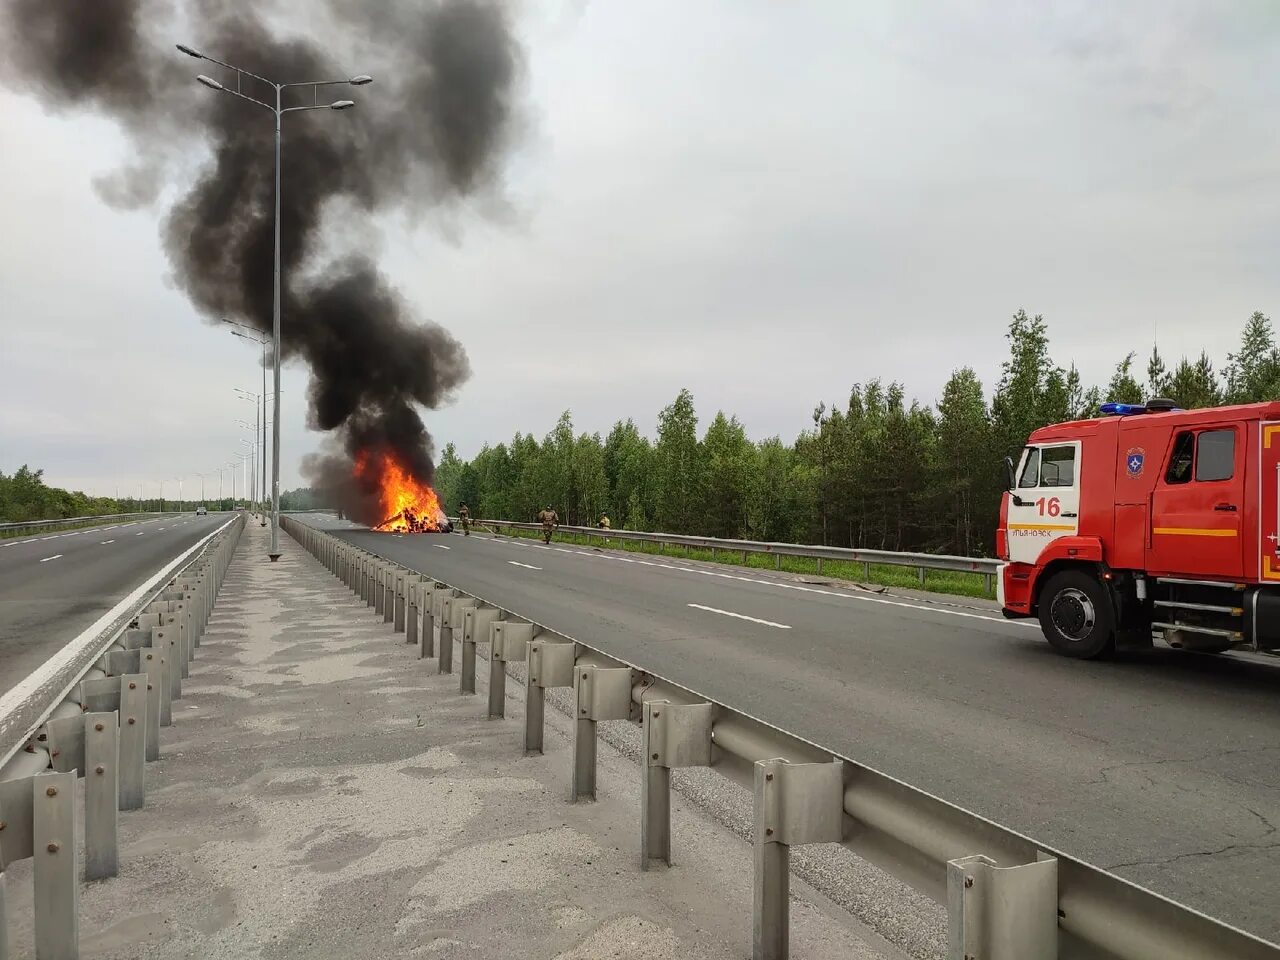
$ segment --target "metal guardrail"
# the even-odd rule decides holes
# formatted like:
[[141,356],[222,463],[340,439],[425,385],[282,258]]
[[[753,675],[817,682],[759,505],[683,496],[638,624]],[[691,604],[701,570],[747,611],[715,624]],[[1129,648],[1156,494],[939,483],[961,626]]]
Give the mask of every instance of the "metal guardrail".
[[0,699],[0,960],[9,960],[3,872],[8,864],[34,858],[34,929],[37,960],[72,960],[79,956],[76,795],[76,779],[84,778],[84,879],[89,882],[118,874],[118,811],[142,808],[145,794],[145,763],[160,757],[159,729],[172,723],[172,701],[181,697],[181,689],[244,524],[244,515],[237,513],[155,573]]
[[507,663],[524,663],[526,690],[524,750],[542,752],[545,689],[571,686],[575,712],[571,800],[595,797],[596,723],[614,720],[640,721],[644,745],[639,850],[642,870],[655,861],[671,862],[669,773],[680,766],[709,766],[753,791],[754,831],[753,957],[757,960],[782,960],[788,956],[789,847],[802,843],[837,842],[948,907],[950,957],[989,960],[1279,960],[1280,948],[793,734],[546,627],[448,583],[420,574],[290,517],[282,519],[283,528],[419,649],[421,658],[437,656],[439,672],[452,673],[455,640],[461,640],[460,690],[475,694],[477,646],[489,646],[489,716],[503,716]]
[[35,532],[59,529],[72,525],[90,524],[100,522],[125,522],[142,518],[148,518],[168,515],[166,512],[151,512],[130,513],[45,520],[19,521],[0,523],[0,535],[20,535],[20,532],[29,530]]
[[[920,584],[924,583],[926,570],[974,573],[984,575],[989,592],[1000,563],[997,559],[962,557],[958,556],[759,541],[727,539],[686,535],[561,525],[559,531],[601,540],[636,541],[709,550],[715,555],[722,551],[729,554],[741,553],[745,564],[748,554],[764,554],[775,556],[775,567],[780,568],[783,556],[816,559],[819,574],[824,560],[862,563],[868,576],[871,563],[916,568]],[[541,532],[542,524],[500,520],[472,519],[471,524],[496,529],[513,529]],[[458,518],[450,518],[456,526],[461,526]]]

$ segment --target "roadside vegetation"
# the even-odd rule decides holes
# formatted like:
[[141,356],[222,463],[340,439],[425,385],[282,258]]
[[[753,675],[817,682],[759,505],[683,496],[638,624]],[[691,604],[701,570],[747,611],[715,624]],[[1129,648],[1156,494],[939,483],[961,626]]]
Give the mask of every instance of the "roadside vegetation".
[[[747,553],[745,564],[741,552],[698,549],[613,538],[605,545],[600,534],[585,535],[557,531],[552,544],[570,544],[658,556],[668,559],[703,561],[742,568],[784,572],[818,580],[837,580],[895,588],[902,588],[975,598],[995,599],[994,589],[988,590],[984,575],[960,572],[927,570],[922,584],[915,568],[881,564],[823,560],[820,571],[816,559]],[[536,531],[504,528],[499,531],[504,536],[541,540],[541,534]]]
[[[1095,415],[1101,401],[1139,402],[1151,396],[1167,396],[1185,408],[1280,398],[1280,358],[1269,318],[1257,312],[1246,321],[1238,345],[1219,374],[1207,353],[1169,364],[1153,346],[1142,374],[1136,351],[1122,357],[1105,386],[1086,386],[1075,366],[1052,360],[1047,321],[1019,310],[1010,322],[1001,377],[989,395],[971,368],[954,372],[935,407],[908,399],[900,383],[854,383],[846,400],[817,403],[810,422],[791,443],[776,436],[753,441],[737,417],[721,411],[701,430],[692,394],[685,389],[657,415],[655,440],[630,419],[617,422],[607,435],[577,433],[568,410],[541,442],[528,433],[482,449],[472,460],[463,461],[452,444],[443,450],[434,483],[451,516],[465,500],[475,518],[529,521],[550,504],[566,525],[593,526],[606,513],[615,528],[745,539],[972,556],[992,555],[1005,456],[1017,457],[1029,432],[1046,424]],[[866,580],[916,587],[913,569],[886,568]],[[955,575],[930,573],[926,588]],[[823,575],[842,576],[836,565],[824,563]]]

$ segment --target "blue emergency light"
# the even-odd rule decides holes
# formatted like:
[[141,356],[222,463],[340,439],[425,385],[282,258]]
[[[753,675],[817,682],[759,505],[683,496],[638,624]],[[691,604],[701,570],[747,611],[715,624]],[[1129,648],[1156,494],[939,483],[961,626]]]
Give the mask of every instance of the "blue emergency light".
[[1134,404],[1111,401],[1100,405],[1100,413],[1104,415],[1122,416],[1152,413],[1181,412],[1182,408],[1178,407],[1174,401],[1162,398],[1154,398],[1143,404]]
[[1112,415],[1121,416],[1139,414],[1147,413],[1147,407],[1143,404],[1133,404],[1117,402],[1107,402],[1100,405],[1100,412],[1105,415]]

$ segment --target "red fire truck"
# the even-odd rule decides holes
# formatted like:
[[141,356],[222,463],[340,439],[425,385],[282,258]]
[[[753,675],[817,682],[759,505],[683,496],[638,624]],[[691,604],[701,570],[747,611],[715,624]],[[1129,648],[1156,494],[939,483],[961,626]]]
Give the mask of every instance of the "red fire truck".
[[1003,495],[996,543],[1001,565],[997,594],[1006,617],[1038,617],[1047,640],[1060,652],[1080,659],[1104,656],[1117,649],[1149,647],[1158,634],[1173,647],[1213,652],[1235,648],[1280,649],[1280,402],[1182,411],[1169,401],[1153,400],[1145,404],[1104,404],[1099,418],[1052,425],[1033,432],[1017,464],[1007,459],[1008,491]]

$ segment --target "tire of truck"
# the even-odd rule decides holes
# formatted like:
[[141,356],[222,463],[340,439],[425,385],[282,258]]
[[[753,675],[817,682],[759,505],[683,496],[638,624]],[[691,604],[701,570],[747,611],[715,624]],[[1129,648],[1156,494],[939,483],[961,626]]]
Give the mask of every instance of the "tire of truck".
[[1105,587],[1094,577],[1080,569],[1068,569],[1052,576],[1040,595],[1038,610],[1043,633],[1050,644],[1060,653],[1073,658],[1094,659],[1109,656],[1115,649],[1114,607]]

